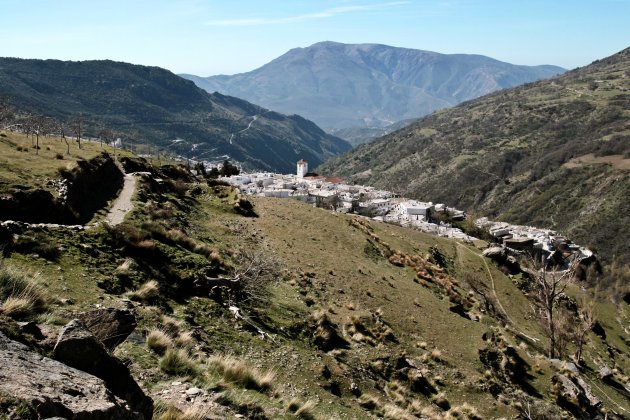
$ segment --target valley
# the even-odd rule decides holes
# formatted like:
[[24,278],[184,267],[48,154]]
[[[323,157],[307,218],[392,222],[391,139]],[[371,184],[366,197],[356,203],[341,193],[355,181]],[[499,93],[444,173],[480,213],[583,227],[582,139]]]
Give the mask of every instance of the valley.
[[[447,54],[375,44],[323,42],[295,49],[250,72],[205,78],[111,60],[68,61],[0,57],[0,420],[26,420],[43,418],[196,420],[233,418],[262,419],[426,419],[430,420],[533,419],[629,419],[630,409],[630,48],[570,71],[557,66],[520,66],[473,54]],[[350,4],[318,13],[275,19],[208,20],[208,28],[303,23],[361,11],[386,13],[384,6]],[[413,2],[393,2],[388,9]]]

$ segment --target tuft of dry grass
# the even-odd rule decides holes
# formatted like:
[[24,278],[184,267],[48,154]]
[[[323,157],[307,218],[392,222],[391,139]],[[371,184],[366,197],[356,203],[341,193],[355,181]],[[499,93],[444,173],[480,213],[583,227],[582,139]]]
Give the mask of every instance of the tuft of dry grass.
[[128,297],[132,300],[147,303],[152,303],[156,301],[159,296],[159,286],[156,280],[151,280],[142,285],[139,289],[133,292],[129,293]]
[[316,416],[314,415],[313,410],[317,404],[312,400],[308,400],[304,403],[300,405],[294,413],[296,417],[301,419],[308,420],[315,420]]
[[173,340],[167,333],[160,329],[154,328],[147,334],[146,342],[149,349],[162,356],[167,350],[173,346]]
[[193,348],[195,344],[195,340],[192,333],[193,332],[187,331],[181,333],[177,336],[175,340],[175,344],[179,347],[188,349],[192,349]]
[[208,418],[210,413],[207,412],[207,411],[197,407],[190,407],[183,411],[173,405],[169,405],[165,407],[156,408],[154,411],[154,418],[157,420],[204,420]]
[[476,408],[467,403],[463,403],[462,405],[453,407],[446,413],[445,420],[452,420],[456,419],[467,420],[482,420],[482,417],[477,412]]
[[37,285],[35,276],[31,276],[16,269],[0,265],[0,313],[7,316],[17,319],[24,319],[45,311],[48,306],[48,298],[42,289]]
[[231,356],[224,356],[214,355],[208,361],[208,365],[219,373],[225,381],[247,389],[256,390],[262,392],[266,392],[272,389],[276,374],[272,371],[261,372],[247,365],[244,361]]
[[194,375],[198,373],[198,365],[190,356],[187,352],[181,349],[174,349],[170,348],[165,352],[164,356],[160,359],[159,366],[162,371],[170,375],[179,375],[183,376],[188,375]]

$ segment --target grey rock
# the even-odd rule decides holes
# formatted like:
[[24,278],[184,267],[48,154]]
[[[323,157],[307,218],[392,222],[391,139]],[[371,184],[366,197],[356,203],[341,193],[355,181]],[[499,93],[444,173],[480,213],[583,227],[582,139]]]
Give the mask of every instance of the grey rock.
[[49,418],[53,417],[91,420],[128,419],[138,420],[144,418],[129,408],[123,400],[117,397],[108,390],[103,380],[31,351],[27,346],[9,339],[0,332],[0,391],[24,401],[34,408],[39,418]]
[[491,248],[484,249],[482,252],[483,255],[487,257],[492,258],[501,257],[501,258],[505,257],[505,252],[504,248],[500,247],[489,247]]
[[599,375],[602,380],[606,379],[610,379],[613,375],[613,372],[606,366],[602,366],[599,371]]
[[137,325],[134,313],[128,309],[105,308],[78,314],[76,317],[87,329],[107,347],[110,351],[123,342],[133,332]]
[[71,320],[61,331],[53,351],[53,358],[77,369],[84,371],[104,380],[106,385],[111,392],[129,403],[131,407],[146,418],[151,418],[153,409],[153,401],[147,397],[132,377],[128,369],[120,360],[109,354],[104,345],[77,320]]
[[567,406],[572,406],[577,410],[586,413],[590,416],[594,416],[598,413],[602,403],[598,398],[593,395],[589,385],[577,376],[571,378],[562,374],[553,375],[552,382],[558,386],[558,401]]

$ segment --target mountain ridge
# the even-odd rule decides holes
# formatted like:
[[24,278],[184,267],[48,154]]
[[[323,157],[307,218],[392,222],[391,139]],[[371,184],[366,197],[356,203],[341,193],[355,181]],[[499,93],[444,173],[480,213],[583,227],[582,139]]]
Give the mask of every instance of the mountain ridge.
[[[136,129],[139,139],[192,159],[220,159],[226,155],[245,164],[246,167],[278,171],[293,171],[294,162],[301,158],[320,163],[333,155],[351,149],[346,142],[324,132],[308,120],[294,116],[286,116],[250,103],[241,99],[219,94],[209,94],[188,81],[164,69],[105,60],[70,62],[58,60],[35,60],[0,58],[0,94],[9,95],[16,106],[64,120],[82,112],[89,119],[97,119],[114,130]],[[255,116],[256,124],[249,124]],[[180,138],[187,142],[173,142]]]
[[421,117],[437,109],[450,106],[495,90],[554,75],[565,70],[555,66],[517,66],[480,55],[456,54],[443,54],[427,51],[393,47],[380,44],[345,44],[327,41],[304,48],[295,48],[255,70],[230,76],[224,75],[205,77],[182,75],[208,91],[218,91],[247,99],[282,112],[295,112],[306,116],[328,130],[355,126],[380,127],[406,119]]
[[[551,79],[493,93],[432,114],[408,126],[323,165],[319,170],[391,190],[416,198],[436,200],[514,223],[551,227],[605,252],[607,260],[619,257],[626,262],[630,257],[630,244],[621,239],[627,234],[627,195],[630,191],[630,173],[624,170],[622,162],[630,153],[629,131],[630,127],[630,48],[615,55]],[[588,158],[590,153],[607,158],[604,163]]]

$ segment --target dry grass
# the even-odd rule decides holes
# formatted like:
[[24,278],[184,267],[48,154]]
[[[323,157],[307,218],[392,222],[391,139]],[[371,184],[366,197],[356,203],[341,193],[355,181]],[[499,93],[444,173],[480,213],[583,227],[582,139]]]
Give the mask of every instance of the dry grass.
[[309,400],[297,407],[294,413],[296,417],[301,419],[308,420],[315,420],[316,416],[314,415],[313,410],[316,406],[315,401]]
[[159,355],[163,355],[167,350],[173,346],[173,340],[167,333],[160,329],[155,328],[150,330],[148,334],[146,339],[147,347]]
[[13,318],[20,319],[24,319],[45,311],[48,305],[48,298],[41,288],[37,285],[36,276],[31,276],[25,273],[12,268],[0,265],[0,313]]
[[146,303],[152,303],[156,301],[159,296],[159,286],[156,280],[151,280],[141,286],[138,290],[137,290],[128,294],[129,299]]
[[482,418],[478,413],[475,407],[472,406],[467,403],[463,403],[462,405],[451,408],[447,413],[444,420],[452,420],[456,419],[467,420],[482,420]]
[[162,359],[160,359],[159,366],[162,371],[170,375],[178,375],[182,376],[198,374],[198,365],[190,356],[186,351],[179,349],[168,349]]
[[208,418],[210,413],[205,410],[199,408],[193,407],[187,408],[184,412],[175,406],[169,405],[170,406],[156,408],[154,411],[154,418],[157,420],[204,420]]
[[195,345],[195,340],[191,331],[186,331],[181,333],[175,338],[175,344],[179,347],[187,349],[192,349]]
[[244,361],[231,356],[222,356],[214,355],[207,361],[211,369],[215,369],[222,377],[225,382],[231,383],[243,388],[250,389],[262,392],[266,392],[272,389],[275,377],[275,373],[272,371],[261,372],[256,369],[249,366]]

